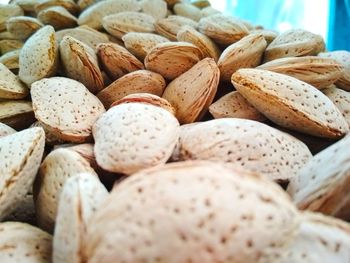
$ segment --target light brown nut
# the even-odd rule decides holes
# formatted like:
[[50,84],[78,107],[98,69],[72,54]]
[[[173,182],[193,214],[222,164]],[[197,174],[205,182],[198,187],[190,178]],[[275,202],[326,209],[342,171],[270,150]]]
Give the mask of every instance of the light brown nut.
[[169,158],[173,150],[178,139],[179,131],[179,124],[175,117],[169,112],[157,106],[141,103],[124,103],[111,108],[97,120],[93,128],[93,133],[95,141],[95,152],[97,163],[104,169],[111,172],[121,173],[129,175],[144,168],[150,167],[165,163]]
[[332,138],[338,138],[342,137],[349,131],[349,127],[339,110],[336,107],[323,93],[312,86],[306,83],[289,76],[265,70],[255,69],[241,69],[232,75],[232,83],[242,96],[246,98],[254,107],[268,118],[280,126],[319,137]]
[[248,119],[258,121],[263,121],[267,118],[257,110],[237,91],[233,91],[225,95],[215,102],[209,106],[209,111],[215,119],[224,118],[237,118]]
[[206,35],[215,41],[216,43],[226,45],[230,45],[235,42],[241,39],[250,33],[242,21],[227,15],[219,14],[215,14],[202,18],[199,22],[199,31]]
[[341,262],[350,262],[350,225],[344,221],[314,213],[303,213],[298,235],[290,245],[288,256],[281,263],[291,263],[302,262],[315,263],[322,262],[326,263]]
[[0,51],[2,55],[6,53],[14,50],[19,49],[23,46],[23,42],[19,40],[6,39],[4,40],[0,40]]
[[19,80],[18,76],[17,76],[10,71],[6,66],[0,63],[0,99],[22,99],[26,97],[29,93],[29,89]]
[[67,11],[64,7],[60,6],[53,6],[45,9],[44,9],[38,13],[37,17],[43,24],[47,24],[52,25],[55,29],[56,30],[73,27],[77,26],[77,18]]
[[84,235],[88,226],[91,217],[108,195],[108,193],[106,189],[95,175],[87,173],[81,173],[69,178],[68,178],[64,186],[60,195],[54,234],[53,241],[53,263],[82,263],[82,253],[83,245],[86,241]]
[[52,236],[38,228],[35,227],[28,224],[17,222],[4,222],[0,224],[1,237],[0,246],[3,248],[0,253],[0,261],[6,263],[26,262],[35,263],[50,263],[52,254]]
[[35,115],[48,132],[52,133],[58,138],[65,141],[81,143],[91,139],[91,130],[92,126],[99,117],[105,110],[101,102],[94,95],[89,92],[83,84],[71,79],[60,77],[54,77],[35,82],[32,86],[31,93]]
[[15,50],[11,51],[10,51],[0,57],[0,62],[13,72],[16,74],[18,72],[19,66],[19,59],[20,49]]
[[271,61],[257,67],[257,68],[271,71],[284,74],[293,77],[310,84],[315,87],[320,89],[325,88],[337,81],[341,77],[343,73],[343,67],[333,59],[327,58],[322,58],[314,56],[305,56],[303,57],[290,57],[282,58]]
[[15,4],[0,4],[0,31],[2,31],[6,30],[6,22],[9,18],[17,16],[22,16],[24,15],[24,11],[23,10],[19,5]]
[[21,80],[29,86],[34,82],[43,78],[52,76],[56,73],[58,61],[58,47],[55,36],[55,32],[52,26],[44,26],[31,36],[25,43],[21,50],[19,60],[19,76]]
[[10,18],[6,21],[6,25],[7,31],[18,39],[23,40],[25,40],[41,28],[43,27],[43,24],[37,19],[32,17],[26,16],[17,16]]
[[345,91],[336,87],[332,85],[332,86],[322,90],[325,95],[331,100],[340,111],[350,127],[350,92]]
[[79,13],[79,7],[74,0],[37,0],[37,4],[35,6],[35,11],[37,14],[41,12],[43,10],[50,7],[56,6],[60,6],[64,8],[72,14],[75,15]]
[[[8,39],[17,40],[17,38],[13,35],[7,31],[3,31],[1,32],[0,33],[0,38],[1,40]],[[5,25],[6,27],[6,24]]]
[[0,191],[0,220],[4,219],[7,216],[23,201],[26,195],[31,188],[40,165],[44,150],[45,142],[45,136],[44,131],[40,128],[31,128],[6,136],[0,138],[0,172],[1,176]]
[[206,57],[210,57],[214,59],[216,61],[218,61],[220,55],[220,51],[216,44],[208,37],[205,35],[199,32],[190,26],[183,26],[178,32],[177,37],[178,41],[187,42],[191,43],[199,48],[202,52],[205,58]]
[[192,5],[193,5],[201,9],[208,7],[211,5],[210,1],[206,0],[194,0],[193,2],[192,0]]
[[323,38],[319,35],[314,34],[308,31],[300,29],[291,29],[277,36],[266,49],[264,58],[265,62],[284,57],[293,57],[311,55],[316,55],[321,52],[325,50],[325,44]]
[[222,80],[229,82],[231,79],[232,74],[241,68],[253,68],[257,66],[261,63],[263,55],[267,45],[265,38],[260,34],[250,34],[226,48],[221,55],[218,62],[218,66],[220,70]]
[[165,43],[157,44],[147,55],[145,59],[145,65],[146,69],[156,72],[162,75],[166,80],[172,80],[176,78],[187,71],[198,62],[202,59],[203,55],[201,51],[197,47],[192,44],[184,42],[167,42]]
[[97,54],[100,60],[103,69],[111,79],[111,80],[115,80],[131,72],[139,70],[144,68],[143,63],[139,61],[136,57],[123,47],[117,44],[113,43],[102,43],[97,46]]
[[166,18],[160,19],[156,22],[155,27],[156,32],[172,41],[176,41],[177,39],[177,34],[179,30],[180,30],[182,26],[187,25],[192,27],[196,29],[198,27],[198,23],[195,21],[191,19],[180,16],[176,16],[172,15]]
[[130,33],[125,34],[122,38],[123,41],[126,48],[135,56],[143,62],[146,56],[156,45],[161,43],[170,42],[168,39],[159,35],[151,33],[130,32]]
[[53,233],[59,199],[60,194],[67,179],[79,173],[89,173],[92,175],[97,177],[97,175],[86,160],[82,156],[75,152],[68,149],[61,148],[51,152],[44,160],[40,167],[39,171],[34,184],[34,196],[35,206],[38,224],[41,228]]
[[65,141],[59,138],[53,133],[46,129],[45,128],[44,124],[43,126],[39,121],[35,121],[30,127],[40,127],[44,129],[45,133],[45,143],[47,143],[49,145],[55,145],[64,143]]
[[332,51],[334,52],[320,53],[319,56],[333,59],[335,60],[343,66],[344,70],[343,69],[343,74],[340,78],[336,83],[338,87],[348,91],[350,91],[350,52],[348,51]]
[[106,16],[103,18],[102,23],[105,30],[112,35],[120,39],[127,33],[132,32],[140,32],[151,33],[155,30],[154,26],[155,20],[152,16],[147,14],[136,12],[132,12],[123,12]]
[[218,10],[213,8],[214,7],[209,6],[204,8],[201,11],[201,16],[202,18],[205,17],[217,14],[221,14],[222,13]]
[[34,205],[33,196],[31,193],[27,193],[23,200],[16,205],[16,207],[5,219],[4,217],[4,222],[9,221],[21,222],[30,224],[31,225],[36,225],[36,218]]
[[167,15],[167,5],[165,1],[163,0],[142,0],[141,3],[141,8],[142,12],[148,14],[152,16],[157,20],[158,19],[165,18]]
[[15,130],[9,126],[1,122],[0,123],[0,137],[2,137],[16,133],[16,130]]
[[145,70],[139,70],[128,74],[118,79],[109,85],[109,86],[98,93],[97,96],[104,105],[108,109],[112,103],[130,94],[139,93],[150,93],[158,96],[162,96],[166,83],[164,79],[160,74]]
[[278,32],[277,34],[275,31],[264,29],[253,29],[248,32],[251,34],[262,34],[265,39],[268,45],[278,36]]
[[82,42],[69,36],[65,36],[60,43],[60,55],[61,59],[65,72],[68,77],[78,81],[85,85],[89,91],[95,94],[104,88],[104,83],[102,74],[99,68],[98,61],[97,57],[93,49],[88,46]]
[[162,97],[169,101],[176,111],[176,116],[180,123],[191,123],[201,118],[205,113],[212,102],[216,93],[218,84],[219,83],[220,73],[218,68],[214,60],[207,57],[199,62],[190,69],[172,81],[166,88]]
[[295,176],[299,170],[312,156],[308,148],[302,142],[286,133],[280,131],[264,124],[259,122],[243,119],[225,118],[199,123],[193,126],[185,127],[181,131],[180,138],[171,160],[181,161],[188,160],[206,160],[227,162],[239,165],[248,170],[262,174],[273,180],[282,181],[287,181]]
[[202,18],[201,13],[199,8],[195,6],[190,3],[178,3],[174,5],[173,9],[175,14],[181,16],[189,18],[195,21],[198,21]]
[[102,21],[103,17],[121,12],[129,11],[133,11],[137,12],[141,9],[140,4],[137,0],[107,0],[105,1],[101,1],[94,4],[85,10],[79,15],[78,20],[78,25],[87,25],[95,29],[102,29]]
[[327,148],[316,155],[300,170],[298,174],[290,183],[287,190],[290,195],[297,206],[302,209],[321,212],[330,215],[335,216],[350,204],[350,195],[348,189],[350,182],[350,164],[348,155],[350,144],[350,136],[346,136],[346,137]]
[[[258,175],[236,168],[208,162],[188,162],[186,163],[175,163],[143,171],[128,178],[116,186],[104,204],[91,219],[87,232],[85,253],[90,263],[105,262],[103,263],[122,262],[128,263],[141,261],[152,262],[156,258],[161,262],[225,262],[246,263],[279,262],[283,258],[289,243],[293,240],[299,225],[298,213],[287,196],[278,186]],[[139,244],[148,244],[141,248]],[[163,238],[165,232],[168,238]]]
[[34,12],[34,8],[37,2],[36,0],[12,0],[14,1],[10,1],[9,3],[19,5],[23,10],[24,11],[28,13]]
[[35,120],[34,114],[31,102],[22,100],[8,100],[4,101],[0,101],[0,122],[1,122],[17,130],[20,130],[26,128],[32,124]]

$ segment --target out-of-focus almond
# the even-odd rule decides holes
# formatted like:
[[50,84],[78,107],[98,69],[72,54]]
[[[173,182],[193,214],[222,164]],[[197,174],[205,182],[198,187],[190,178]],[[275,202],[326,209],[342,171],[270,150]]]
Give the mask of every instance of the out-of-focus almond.
[[165,1],[163,0],[142,0],[141,2],[141,6],[142,12],[150,15],[157,19],[165,18],[167,15],[167,5]]
[[24,11],[23,10],[19,5],[15,4],[0,4],[0,31],[2,31],[6,30],[6,21],[10,18],[17,16],[22,16],[24,15]]
[[44,9],[38,13],[37,17],[43,24],[47,24],[51,25],[57,30],[65,28],[75,27],[77,24],[77,18],[67,11],[64,7],[60,6],[53,6],[45,9]]
[[201,11],[201,16],[202,18],[205,17],[217,14],[218,14],[222,13],[218,10],[213,8],[214,7],[209,6],[204,8]]
[[248,32],[251,34],[262,34],[265,39],[268,45],[279,35],[274,31],[265,29],[253,29]]
[[350,126],[350,92],[340,89],[335,86],[332,86],[327,88],[322,90],[322,91],[336,106],[340,111]]
[[32,103],[28,101],[18,100],[7,100],[5,101],[0,101],[0,122],[1,122],[17,130],[20,130],[26,128],[35,122],[34,111],[33,113]]
[[201,9],[211,6],[211,5],[210,1],[206,0],[194,0],[196,1],[192,1],[192,5],[193,5]]
[[25,40],[41,28],[43,27],[43,24],[37,19],[32,17],[24,16],[17,16],[11,18],[6,21],[6,25],[7,31],[17,38],[21,40]]
[[10,51],[0,57],[0,62],[17,75],[19,68],[19,61],[20,49],[15,50],[11,51]]
[[2,55],[6,53],[14,50],[19,49],[23,46],[23,42],[19,40],[15,40],[7,39],[5,40],[0,40],[0,52]]
[[173,9],[176,15],[177,15],[189,18],[195,21],[199,21],[201,18],[201,13],[199,8],[195,6],[190,3],[178,3],[174,5]]
[[37,4],[35,6],[35,10],[37,14],[41,12],[41,11],[50,7],[56,6],[60,6],[64,8],[72,14],[76,14],[79,13],[79,7],[74,0],[37,0]]
[[0,99],[22,99],[26,97],[29,93],[29,91],[27,87],[19,80],[18,76],[17,76],[10,71],[6,66],[0,63]]
[[195,21],[191,19],[180,16],[176,16],[172,15],[166,18],[160,19],[156,22],[155,27],[156,32],[172,41],[176,41],[177,39],[177,34],[181,27],[187,25],[196,28],[198,27],[198,23]]

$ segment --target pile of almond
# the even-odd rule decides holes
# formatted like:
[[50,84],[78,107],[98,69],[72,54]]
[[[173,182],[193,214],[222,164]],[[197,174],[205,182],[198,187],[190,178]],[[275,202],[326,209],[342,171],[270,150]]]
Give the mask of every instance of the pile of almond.
[[350,77],[350,51],[326,51],[323,37],[301,29],[295,29],[279,34],[217,11],[204,0],[71,0],[11,0],[8,5],[0,6],[0,263],[9,263],[250,263],[350,263],[350,185]]

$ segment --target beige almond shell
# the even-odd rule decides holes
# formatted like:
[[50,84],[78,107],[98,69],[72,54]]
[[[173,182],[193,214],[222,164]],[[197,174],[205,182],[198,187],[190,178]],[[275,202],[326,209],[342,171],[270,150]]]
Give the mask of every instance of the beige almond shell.
[[117,101],[128,95],[135,93],[150,93],[158,96],[162,96],[166,85],[164,78],[160,74],[145,70],[138,70],[125,75],[112,83],[107,87],[97,94],[97,96],[102,103],[104,104],[105,108],[109,108],[113,102]]
[[209,110],[211,114],[215,119],[224,118],[237,118],[248,119],[258,121],[263,121],[267,118],[257,110],[237,91],[233,91],[223,96],[212,104],[210,105]]
[[277,34],[275,31],[264,29],[253,29],[248,32],[251,34],[262,34],[265,39],[268,45],[278,36],[278,32]]
[[82,42],[69,36],[65,36],[61,42],[59,47],[61,60],[67,77],[78,81],[85,85],[88,90],[94,94],[98,92],[104,88],[104,82],[102,74],[98,64],[98,60],[94,50]]
[[335,86],[330,87],[322,90],[322,91],[335,105],[340,111],[350,127],[350,92],[340,89]]
[[197,30],[190,26],[184,26],[178,31],[177,36],[178,41],[187,42],[191,43],[199,48],[202,52],[204,56],[204,57],[208,57],[212,58],[216,61],[218,61],[221,52],[217,46],[210,38],[203,34],[197,31]]
[[103,17],[102,23],[105,30],[113,36],[121,39],[126,33],[133,32],[140,32],[151,33],[155,31],[154,23],[155,25],[155,19],[150,15],[142,13],[136,12],[132,12],[123,12],[115,14],[110,15]]
[[39,172],[36,178],[33,191],[38,225],[43,229],[49,232],[53,232],[57,213],[59,198],[65,183],[68,178],[80,173],[89,173],[97,177],[97,175],[86,160],[79,154],[69,149],[60,148],[53,151],[45,158],[40,167]]
[[203,122],[193,126],[185,127],[181,130],[180,139],[171,159],[176,161],[195,160],[203,160],[218,161],[236,164],[248,170],[262,174],[273,180],[282,181],[286,181],[296,176],[300,168],[304,166],[306,162],[310,160],[312,156],[308,148],[302,142],[286,133],[259,122],[244,119],[232,118],[224,118]]
[[290,246],[288,256],[281,263],[295,263],[300,262],[317,263],[322,262],[326,263],[341,262],[350,262],[350,224],[334,218],[315,213],[303,213],[301,222],[297,236]]
[[161,35],[172,41],[176,41],[177,39],[177,34],[181,27],[187,25],[192,27],[196,29],[198,27],[198,23],[195,21],[191,19],[185,17],[179,16],[171,15],[167,17],[166,18],[160,19],[156,22],[155,27],[156,32]]
[[79,173],[67,179],[60,195],[54,234],[53,241],[53,263],[82,263],[82,252],[84,241],[84,235],[89,223],[91,217],[108,195],[108,191],[94,174],[84,173]]
[[39,14],[41,11],[50,7],[56,6],[60,6],[64,8],[69,12],[74,15],[78,14],[80,10],[79,11],[79,7],[77,4],[74,0],[37,0],[37,4],[35,6],[35,10],[36,14]]
[[6,21],[6,25],[7,31],[17,38],[21,40],[25,40],[38,30],[44,26],[37,18],[35,18],[27,16],[16,16],[11,18],[10,18]]
[[343,67],[333,59],[329,58],[323,58],[315,56],[305,56],[301,57],[289,57],[276,59],[261,65],[256,68],[262,69],[284,74],[298,79],[307,83],[319,89],[325,88],[337,81],[343,74]]
[[167,3],[163,0],[142,0],[140,4],[141,4],[141,9],[143,13],[148,14],[152,16],[157,20],[158,19],[165,18],[167,15]]
[[55,32],[53,27],[48,25],[43,27],[34,33],[25,43],[21,50],[19,60],[19,76],[21,80],[29,86],[34,82],[43,78],[52,76],[56,73],[58,61],[58,46],[56,42]]
[[177,118],[181,124],[194,122],[202,117],[209,107],[213,100],[216,93],[219,82],[220,76],[219,68],[217,66],[213,58],[205,58],[197,63],[190,69],[172,81],[166,88],[162,97],[169,101],[171,105],[175,108]]
[[15,4],[1,4],[0,7],[0,30],[1,32],[6,30],[6,21],[11,18],[14,17],[18,16],[22,16],[24,15],[24,11],[23,10],[19,5]]
[[97,46],[97,54],[101,63],[102,67],[107,74],[112,80],[116,80],[129,73],[135,71],[139,70],[144,69],[143,63],[139,60],[125,48],[117,44],[113,43],[102,43]]
[[216,14],[201,18],[198,25],[199,31],[206,35],[215,41],[216,43],[224,45],[230,45],[235,42],[241,39],[245,36],[249,34],[249,32],[247,28],[242,21],[227,15],[219,14]]
[[0,99],[22,99],[26,97],[29,93],[29,89],[19,80],[19,77],[14,74],[4,65],[0,63]]
[[222,13],[218,10],[210,6],[206,7],[202,9],[201,10],[201,14],[202,18],[205,17],[217,14],[221,14]]
[[299,225],[298,213],[287,196],[278,186],[258,175],[240,169],[228,167],[218,163],[204,162],[188,162],[186,163],[175,163],[142,171],[126,179],[114,187],[111,194],[92,218],[87,231],[85,253],[90,263],[105,262],[103,263],[122,262],[129,263],[142,261],[153,262],[156,257],[159,262],[175,263],[180,262],[225,262],[246,263],[279,262],[284,255],[288,245],[293,240]]
[[31,101],[17,100],[6,100],[4,101],[0,101],[0,122],[1,122],[17,130],[26,128],[32,124],[35,120]]
[[325,50],[325,44],[322,36],[314,34],[308,31],[301,29],[291,29],[277,36],[270,44],[266,49],[264,58],[265,62],[284,57],[294,57],[312,55],[316,55],[321,52]]
[[19,49],[23,46],[24,43],[20,40],[16,40],[6,39],[4,40],[0,40],[0,51],[2,55],[6,54],[8,52]]
[[16,130],[5,124],[1,122],[0,123],[0,138],[2,137],[16,133]]
[[199,8],[195,6],[190,3],[178,3],[174,5],[173,9],[175,14],[181,16],[189,18],[195,21],[198,21],[202,18],[201,13]]
[[146,56],[156,45],[162,43],[169,42],[171,41],[162,36],[156,34],[150,33],[131,32],[126,34],[122,37],[122,39],[126,48],[135,56],[143,62]]
[[95,141],[95,152],[96,160],[100,167],[110,172],[121,173],[129,175],[142,169],[158,165],[163,164],[168,160],[171,155],[179,136],[179,124],[175,117],[169,112],[157,106],[141,103],[124,103],[111,108],[97,120],[93,128],[93,133]]
[[319,137],[332,138],[338,138],[342,137],[349,131],[349,127],[346,121],[331,100],[320,91],[314,87],[306,83],[286,75],[265,70],[255,69],[241,69],[232,75],[232,83],[242,96],[259,111],[269,119],[279,125],[294,130]]
[[221,79],[228,82],[231,80],[231,77],[234,72],[241,68],[253,68],[257,66],[261,63],[263,55],[267,45],[265,38],[260,34],[249,34],[233,44],[226,48],[222,53],[220,57],[218,62],[218,66],[220,70]]
[[20,49],[15,49],[17,50],[10,51],[0,56],[0,63],[1,63],[7,67],[9,69],[14,72],[18,72],[19,66],[19,61]]
[[146,69],[156,72],[162,75],[166,80],[172,80],[176,78],[182,74],[186,72],[202,59],[203,55],[201,51],[197,47],[192,44],[184,42],[167,42],[158,44],[148,53],[145,59],[145,65]]
[[104,1],[100,1],[94,4],[88,8],[81,12],[78,18],[78,25],[87,25],[95,29],[102,29],[102,19],[109,15],[127,11],[133,11],[138,12],[141,8],[140,3],[136,0],[108,0]]
[[3,248],[0,253],[0,261],[6,263],[26,262],[29,263],[50,263],[52,255],[52,236],[38,228],[25,223],[15,222],[4,222],[0,224],[1,237],[0,246]]
[[33,102],[33,107],[36,117],[45,128],[49,132],[53,134],[58,138],[65,141],[80,143],[91,139],[91,132],[92,126],[99,117],[105,110],[102,104],[97,97],[90,93],[84,85],[74,80],[61,77],[54,77],[36,82],[32,85],[31,94]]
[[45,9],[44,9],[38,13],[37,18],[44,24],[48,24],[52,25],[55,29],[56,30],[73,27],[77,26],[77,18],[67,11],[64,7],[60,6],[53,6]]
[[340,78],[336,83],[338,87],[348,91],[350,91],[350,53],[349,51],[339,50],[341,51],[337,51],[322,53],[320,53],[319,56],[336,60],[337,62],[343,66],[343,74]]
[[31,128],[0,138],[0,172],[1,176],[0,185],[0,220],[2,220],[17,208],[16,207],[24,200],[28,192],[31,188],[40,165],[44,150],[45,142],[45,134],[42,128]]
[[[287,190],[288,192],[299,209],[315,211],[334,216],[350,204],[350,195],[348,190],[350,183],[350,164],[348,156],[348,152],[350,145],[350,136],[346,136],[346,137],[320,152],[316,155],[300,170],[298,174],[290,183]],[[344,218],[349,220],[350,218]]]
[[18,5],[22,8],[24,12],[30,13],[34,13],[35,11],[35,6],[37,2],[37,0],[10,0],[9,2],[10,4],[14,4]]

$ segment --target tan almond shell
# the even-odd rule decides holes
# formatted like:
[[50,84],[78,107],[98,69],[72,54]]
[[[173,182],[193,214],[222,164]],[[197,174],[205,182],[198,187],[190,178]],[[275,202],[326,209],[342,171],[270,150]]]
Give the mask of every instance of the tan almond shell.
[[41,12],[41,11],[50,7],[56,6],[60,6],[64,8],[69,12],[74,15],[78,14],[80,10],[79,11],[79,7],[77,4],[74,0],[37,0],[37,3],[34,8],[35,8],[35,11],[37,14]]
[[102,74],[98,64],[98,60],[94,50],[82,42],[73,38],[69,36],[65,36],[60,43],[60,55],[61,59],[66,75],[70,78],[78,81],[85,85],[89,91],[95,94],[104,88],[104,82]]
[[24,262],[37,263],[50,263],[52,255],[52,236],[38,228],[25,223],[15,222],[4,222],[0,224],[1,237],[0,246],[3,248],[0,253],[0,261],[6,263]]
[[4,101],[0,101],[0,122],[1,122],[17,130],[23,129],[31,125],[35,120],[34,114],[31,102],[22,100],[6,100]]
[[102,21],[103,17],[121,12],[129,11],[133,11],[138,12],[141,8],[140,3],[136,0],[108,0],[104,1],[100,1],[94,4],[88,8],[81,12],[78,18],[78,25],[87,25],[95,29],[102,29]]
[[35,11],[35,6],[37,2],[37,0],[12,0],[8,3],[19,5],[23,10],[24,11],[30,13]]
[[187,42],[191,43],[199,48],[202,52],[205,58],[206,57],[210,57],[214,59],[216,61],[218,61],[221,52],[217,46],[210,38],[194,29],[193,27],[189,26],[184,26],[178,31],[177,35],[177,39],[178,41]]
[[0,99],[22,99],[26,97],[29,93],[29,89],[19,80],[19,77],[14,74],[4,65],[0,63]]
[[279,181],[285,181],[296,176],[299,170],[312,156],[305,144],[290,135],[259,122],[244,119],[232,118],[226,118],[208,121],[189,127],[184,126],[181,132],[179,142],[171,159],[176,161],[195,160],[205,160],[227,162],[239,165],[248,170],[266,175],[268,178]]
[[192,0],[192,5],[193,5],[201,9],[203,9],[207,7],[211,6],[211,4],[209,0],[194,0],[193,2]]
[[67,11],[64,7],[60,6],[55,6],[44,9],[38,13],[37,18],[44,24],[48,24],[52,25],[55,29],[56,30],[73,27],[77,26],[77,18]]
[[350,127],[350,92],[340,89],[335,86],[331,87],[322,90],[325,95],[331,100],[340,111]]
[[156,22],[155,27],[156,32],[161,35],[172,41],[176,41],[177,39],[177,34],[179,30],[180,30],[182,26],[187,25],[192,27],[196,29],[198,27],[198,23],[195,21],[191,19],[185,17],[179,16],[171,15],[165,18],[161,19],[160,19]]
[[42,128],[31,128],[0,138],[0,172],[1,176],[0,187],[0,220],[2,220],[17,208],[16,207],[24,200],[28,192],[31,188],[40,165],[44,150],[45,142],[45,134]]
[[1,57],[0,55],[0,63],[1,63],[7,67],[9,69],[14,72],[18,72],[19,66],[19,61],[20,49],[15,49],[17,50],[10,51],[5,54],[4,53]]
[[126,48],[135,56],[143,62],[146,56],[156,45],[162,43],[169,42],[171,41],[162,36],[156,34],[150,33],[131,32],[126,34],[122,37],[122,39]]
[[84,237],[85,231],[88,226],[91,217],[108,195],[108,191],[94,174],[85,173],[81,173],[69,178],[68,178],[64,186],[60,195],[54,234],[53,241],[53,262],[58,263],[78,263],[82,262],[82,252],[84,241],[85,243]]
[[189,18],[195,21],[198,21],[202,18],[201,13],[199,8],[195,6],[190,3],[178,3],[174,5],[173,9],[175,14],[181,16]]
[[18,16],[22,16],[24,15],[24,11],[23,10],[19,5],[15,4],[9,4],[11,5],[5,4],[1,4],[0,9],[0,30],[1,32],[6,30],[6,21],[12,17]]
[[144,69],[143,63],[139,61],[136,57],[123,47],[117,44],[113,43],[102,43],[97,46],[97,54],[104,70],[111,79],[112,80],[116,80],[125,75],[131,72],[139,70]]
[[179,136],[179,124],[175,117],[168,111],[153,105],[141,103],[124,103],[111,108],[97,120],[93,128],[93,133],[95,141],[95,152],[96,160],[100,167],[110,172],[121,173],[129,175],[142,169],[158,165],[163,164],[168,160],[171,155]]
[[255,69],[241,69],[232,75],[232,83],[242,96],[246,98],[254,107],[268,118],[280,126],[319,137],[332,138],[341,138],[349,131],[349,127],[339,110],[336,107],[321,91],[306,83],[289,76],[265,70]]
[[143,13],[148,14],[152,16],[157,20],[158,19],[165,18],[167,15],[167,3],[163,0],[142,0],[140,4],[141,4],[141,9]]
[[224,45],[230,45],[235,42],[241,39],[245,36],[249,34],[248,30],[241,20],[236,19],[230,16],[225,15],[221,14],[215,14],[205,17],[201,18],[199,22],[199,31],[206,35],[215,41],[216,43]]
[[[350,145],[350,136],[346,136],[346,137],[327,148],[316,155],[299,171],[298,176],[293,179],[290,183],[287,190],[295,203],[300,209],[315,211],[334,216],[350,204],[350,197],[348,189],[350,183],[350,164],[348,156],[348,152]],[[349,220],[350,218],[343,218]]]
[[51,152],[44,160],[41,165],[34,184],[34,199],[38,225],[43,229],[49,232],[53,232],[56,218],[59,199],[60,194],[67,179],[79,173],[89,173],[97,177],[97,175],[86,160],[79,154],[68,149],[61,148]]
[[112,103],[119,100],[128,95],[135,93],[150,93],[158,96],[162,96],[166,85],[164,78],[160,74],[145,70],[138,70],[125,75],[112,83],[107,87],[98,93],[97,96],[102,103],[104,104],[105,108],[109,108]]
[[278,32],[277,34],[275,31],[264,29],[253,29],[248,32],[251,34],[262,34],[265,39],[268,45],[278,36]]
[[201,10],[201,14],[202,18],[205,17],[217,14],[221,14],[222,13],[218,10],[213,8],[214,7],[209,6],[207,7],[206,7],[202,9]]
[[49,132],[53,134],[58,138],[65,141],[80,143],[91,139],[91,132],[92,126],[99,117],[105,110],[102,104],[97,97],[90,93],[83,84],[71,79],[60,77],[54,77],[36,82],[32,85],[31,94],[33,102],[33,107],[36,117],[45,128]]
[[276,59],[272,61],[268,62],[257,67],[259,69],[263,69],[275,72],[284,74],[298,79],[307,83],[315,87],[320,89],[325,88],[337,81],[343,74],[343,67],[333,59],[329,58],[323,58],[315,56],[305,56],[301,57],[289,57]]
[[6,21],[6,25],[7,31],[17,38],[21,40],[25,40],[38,30],[43,27],[43,24],[36,18],[31,17],[27,16],[17,16],[11,18]]
[[220,70],[222,80],[229,82],[233,73],[241,68],[253,68],[257,66],[261,63],[263,55],[267,45],[265,38],[260,34],[249,34],[233,44],[226,48],[222,53],[220,57],[218,62],[218,66]]
[[21,80],[29,86],[34,82],[43,78],[52,76],[56,73],[58,61],[58,46],[56,42],[55,32],[53,26],[44,26],[32,35],[25,43],[21,50],[19,60],[19,76]]
[[6,54],[8,52],[19,49],[23,46],[24,43],[22,41],[18,40],[4,39],[6,40],[0,40],[0,51],[2,55]]
[[[225,262],[246,263],[251,262],[260,263],[264,262],[277,263],[283,258],[289,243],[293,240],[299,225],[298,213],[287,196],[278,186],[258,175],[243,170],[217,163],[203,162],[188,162],[186,163],[174,163],[146,170],[127,178],[115,187],[103,205],[91,219],[87,232],[85,253],[90,263],[105,262],[103,263],[121,262],[130,263],[145,260],[150,262],[157,258],[159,262]],[[167,238],[163,238],[166,232]]]
[[113,36],[121,39],[126,33],[133,32],[140,32],[151,33],[155,31],[154,23],[155,25],[155,19],[150,15],[142,13],[137,12],[133,12],[127,11],[129,12],[123,12],[106,16],[103,18],[102,23],[105,30]]
[[201,51],[197,47],[192,44],[184,42],[167,42],[158,44],[148,53],[145,59],[145,65],[146,69],[156,72],[162,75],[166,80],[172,80],[176,78],[182,74],[186,72],[198,62],[202,59],[203,55]]
[[343,74],[340,78],[336,83],[338,87],[348,91],[350,91],[350,53],[349,51],[339,50],[341,51],[336,51],[324,53],[320,53],[319,56],[333,59],[343,66]]
[[213,100],[216,93],[219,82],[220,76],[219,68],[217,66],[214,60],[210,58],[205,58],[199,62],[190,69],[172,81],[166,88],[162,97],[169,101],[175,109],[177,118],[181,124],[194,122],[202,117],[209,107]]
[[325,44],[323,38],[319,35],[314,34],[308,31],[301,29],[291,29],[277,36],[270,44],[266,49],[264,58],[265,62],[284,57],[292,57],[312,55],[316,55],[321,52],[325,50]]
[[224,118],[237,118],[248,119],[258,121],[263,121],[267,118],[263,115],[256,109],[237,91],[233,91],[223,96],[212,104],[210,105],[209,110],[211,114],[215,119]]
[[5,124],[1,122],[0,123],[0,138],[2,137],[16,133],[16,130]]

